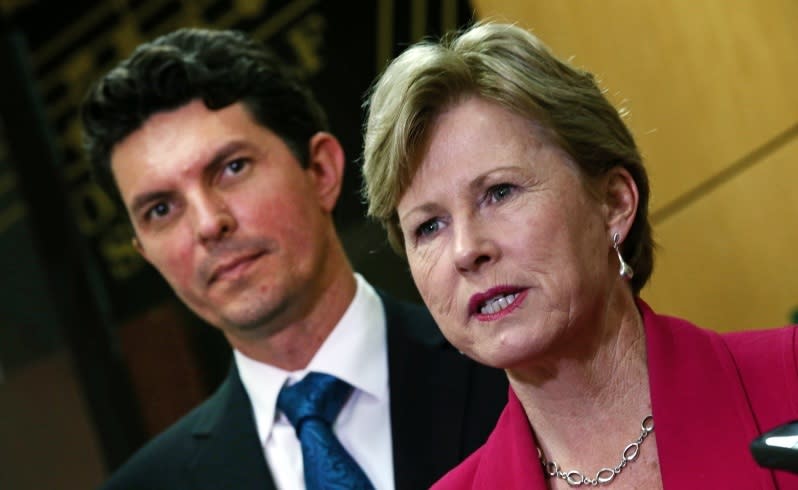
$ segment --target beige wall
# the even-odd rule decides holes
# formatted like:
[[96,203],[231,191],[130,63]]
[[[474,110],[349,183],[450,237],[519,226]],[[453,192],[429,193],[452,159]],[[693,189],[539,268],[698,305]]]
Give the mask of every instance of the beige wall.
[[[659,248],[653,278],[641,295],[658,311],[685,317],[715,330],[735,330],[787,323],[798,305],[798,113],[798,3],[793,0],[703,0],[699,2],[615,0],[592,2],[576,0],[545,1],[473,0],[478,16],[514,21],[534,31],[559,55],[596,74],[613,101],[631,110],[628,121],[642,149],[652,183],[652,219]],[[684,207],[671,207],[685,199]]]

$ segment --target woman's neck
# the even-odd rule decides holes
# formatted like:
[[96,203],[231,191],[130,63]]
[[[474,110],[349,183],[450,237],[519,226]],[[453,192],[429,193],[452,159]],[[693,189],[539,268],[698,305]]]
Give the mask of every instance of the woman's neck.
[[619,298],[597,317],[603,320],[590,326],[597,335],[587,351],[575,356],[557,356],[556,360],[536,363],[523,369],[507,370],[510,382],[523,407],[533,429],[539,446],[547,460],[553,460],[562,468],[583,471],[593,477],[600,468],[616,466],[620,461],[623,449],[640,435],[640,425],[645,416],[652,414],[646,360],[645,338],[642,319],[630,294],[622,294],[628,298]]

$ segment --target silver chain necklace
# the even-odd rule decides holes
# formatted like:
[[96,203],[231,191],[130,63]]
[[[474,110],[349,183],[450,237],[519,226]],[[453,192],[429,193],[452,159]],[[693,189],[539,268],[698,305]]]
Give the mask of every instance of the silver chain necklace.
[[538,447],[538,454],[545,474],[549,477],[556,477],[565,480],[570,486],[575,487],[586,485],[596,486],[609,484],[625,468],[627,464],[636,460],[639,455],[641,444],[654,429],[654,421],[652,415],[648,415],[643,420],[641,424],[641,432],[638,438],[626,446],[622,452],[620,463],[613,468],[606,467],[601,469],[597,472],[595,477],[591,479],[578,470],[562,471],[557,463],[553,461],[547,461],[543,455],[542,451]]

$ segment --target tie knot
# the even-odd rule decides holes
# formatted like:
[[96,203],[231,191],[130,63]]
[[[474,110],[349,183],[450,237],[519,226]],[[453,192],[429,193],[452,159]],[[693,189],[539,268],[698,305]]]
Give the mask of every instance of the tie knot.
[[300,381],[290,386],[284,386],[278,396],[277,405],[280,410],[284,412],[298,434],[302,425],[307,419],[314,418],[320,419],[328,424],[332,424],[352,391],[352,387],[347,383],[333,376],[325,374],[311,372]]

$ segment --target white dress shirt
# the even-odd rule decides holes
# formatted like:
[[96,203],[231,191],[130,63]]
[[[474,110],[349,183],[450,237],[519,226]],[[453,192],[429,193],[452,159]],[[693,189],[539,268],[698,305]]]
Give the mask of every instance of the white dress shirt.
[[300,490],[305,489],[301,448],[293,427],[283,413],[276,409],[276,401],[280,390],[285,383],[292,384],[311,371],[333,375],[353,386],[354,390],[335,421],[333,429],[343,446],[358,463],[378,490],[394,490],[387,349],[385,312],[378,295],[362,276],[355,274],[357,289],[353,300],[337,325],[322,345],[305,370],[290,372],[253,360],[234,350],[234,358],[243,384],[253,405],[255,422],[264,453],[278,490]]

